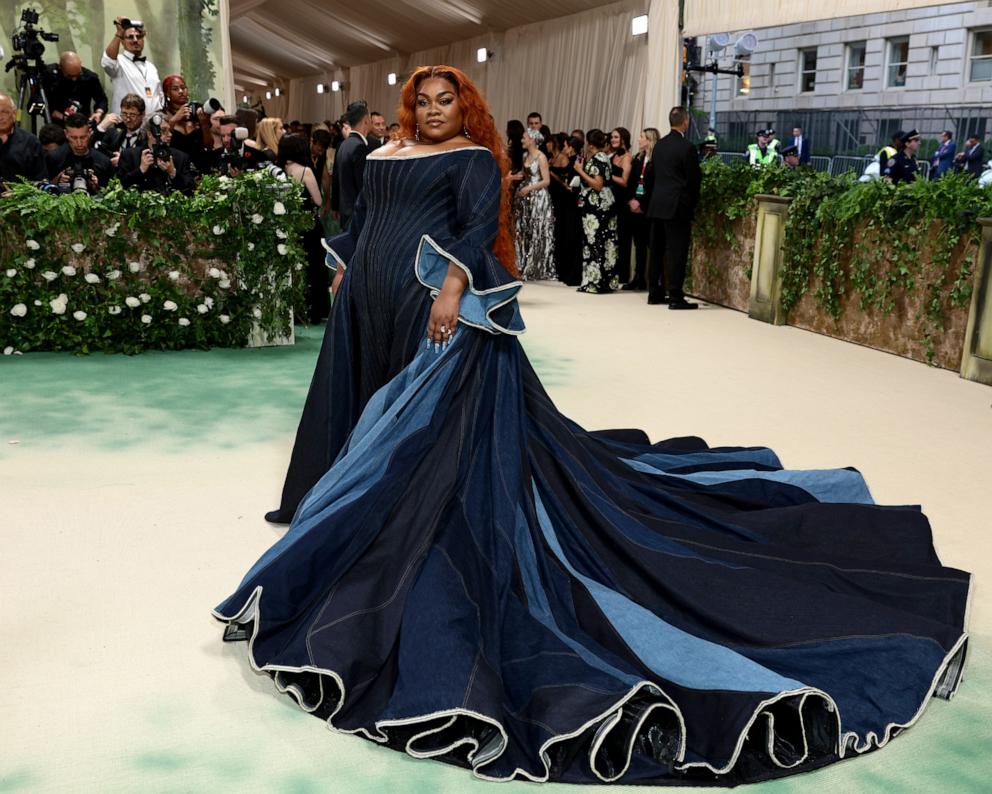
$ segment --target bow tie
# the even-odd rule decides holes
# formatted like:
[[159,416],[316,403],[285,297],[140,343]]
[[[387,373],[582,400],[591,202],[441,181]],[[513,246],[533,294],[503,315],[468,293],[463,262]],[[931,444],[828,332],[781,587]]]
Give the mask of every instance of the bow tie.
[[147,61],[147,57],[145,56],[133,56],[132,58],[133,62],[140,62]]

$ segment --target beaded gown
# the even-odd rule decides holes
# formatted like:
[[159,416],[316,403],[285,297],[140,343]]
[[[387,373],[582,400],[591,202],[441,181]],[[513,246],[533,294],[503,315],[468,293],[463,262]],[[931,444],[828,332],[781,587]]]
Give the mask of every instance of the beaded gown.
[[[959,682],[964,655],[969,574],[940,565],[926,518],[917,506],[876,506],[856,470],[789,471],[767,448],[710,447],[695,436],[652,443],[639,431],[588,432],[558,412],[530,365],[517,337],[524,329],[516,295],[521,287],[493,256],[502,176],[488,150],[472,147],[430,155],[368,158],[364,191],[349,231],[329,244],[347,269],[332,311],[298,433],[281,509],[292,525],[215,610],[229,641],[247,640],[250,665],[328,726],[410,754],[468,767],[478,777],[495,780],[731,785],[790,774],[875,749],[916,720],[932,695],[950,697]],[[442,350],[424,342],[429,311],[451,262],[469,275],[454,341]]]
[[[518,267],[524,281],[551,280],[557,277],[555,262],[555,223],[553,207],[549,190],[545,188],[534,190],[522,196],[518,187],[515,202],[515,217],[516,223],[515,246]],[[533,185],[541,181],[539,160],[535,158],[524,166],[525,184]]]

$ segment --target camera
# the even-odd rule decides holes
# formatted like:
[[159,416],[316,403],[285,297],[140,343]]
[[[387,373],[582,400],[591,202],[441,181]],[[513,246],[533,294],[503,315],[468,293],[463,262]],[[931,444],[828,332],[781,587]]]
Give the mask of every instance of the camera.
[[75,99],[70,101],[69,105],[64,109],[63,114],[64,116],[68,116],[73,115],[81,110],[81,105],[80,101]]
[[74,164],[70,173],[68,192],[79,193],[89,193],[89,179],[94,173],[91,169],[87,168],[85,161],[81,161]]
[[121,19],[121,29],[126,30],[130,28],[143,29],[144,27],[143,21],[139,20],[132,20],[125,17]]
[[32,60],[36,62],[36,68],[41,68],[41,61],[45,48],[44,42],[56,42],[60,39],[58,34],[50,33],[35,27],[39,20],[39,12],[30,8],[25,8],[22,12],[20,19],[23,27],[11,36],[12,48],[14,55],[5,67],[5,72],[15,68],[27,71],[29,67],[27,61]]
[[149,128],[155,140],[155,142],[151,149],[153,157],[156,161],[159,160],[167,161],[171,159],[171,149],[169,145],[163,142],[161,135],[161,125],[163,121],[163,117],[161,113],[155,113],[151,118]]
[[190,118],[195,120],[197,112],[201,109],[209,116],[219,110],[224,110],[218,99],[212,97],[203,102],[198,102],[194,101],[187,104],[190,109]]

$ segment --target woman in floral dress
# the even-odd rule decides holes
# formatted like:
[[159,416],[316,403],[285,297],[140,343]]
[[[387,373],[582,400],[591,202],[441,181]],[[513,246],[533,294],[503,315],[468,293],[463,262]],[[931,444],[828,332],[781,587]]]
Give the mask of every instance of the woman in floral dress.
[[587,159],[577,158],[574,168],[580,178],[579,209],[582,233],[582,281],[578,291],[593,293],[606,293],[619,288],[619,277],[616,271],[617,259],[617,220],[614,194],[610,184],[612,168],[609,158],[605,151],[607,140],[606,134],[600,130],[593,130],[586,136]]

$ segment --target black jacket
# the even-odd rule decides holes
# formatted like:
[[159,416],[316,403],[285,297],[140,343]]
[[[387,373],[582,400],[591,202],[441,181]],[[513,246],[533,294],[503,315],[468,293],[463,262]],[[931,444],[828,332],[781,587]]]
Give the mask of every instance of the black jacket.
[[355,203],[363,185],[364,172],[368,148],[360,135],[356,132],[352,132],[346,140],[341,143],[336,153],[334,169],[338,182],[338,208],[341,214],[347,218],[352,215]]
[[135,147],[122,151],[118,163],[118,172],[122,185],[148,191],[154,191],[166,194],[177,190],[188,195],[192,193],[195,185],[190,166],[190,159],[186,153],[170,147],[173,161],[176,167],[176,176],[170,180],[167,173],[154,164],[143,174],[140,169],[141,153],[149,147]]
[[50,64],[43,74],[43,80],[48,96],[49,107],[52,112],[65,113],[73,99],[79,103],[78,113],[88,117],[98,109],[107,112],[108,108],[107,96],[96,73],[84,67],[76,80],[70,80],[63,75],[58,64]]
[[637,188],[641,178],[641,173],[645,155],[639,153],[633,157],[626,195],[622,198],[627,202],[636,198],[641,206],[643,212],[647,214],[650,206],[654,188],[654,165],[652,159],[648,159],[643,181],[644,191],[643,195],[637,196]]
[[964,155],[961,160],[964,171],[976,177],[980,176],[984,168],[985,156],[984,148],[979,144],[972,150],[966,149],[961,153]]
[[653,189],[648,211],[648,217],[665,220],[680,219],[691,220],[698,202],[702,177],[696,148],[680,133],[674,130],[656,143],[652,156],[654,176]]
[[8,182],[12,183],[22,176],[30,181],[41,181],[47,178],[47,173],[43,150],[37,137],[19,127],[15,127],[5,142],[0,142],[0,189]]
[[62,170],[73,167],[78,161],[86,168],[93,170],[96,175],[100,188],[105,187],[113,176],[114,170],[109,158],[91,147],[88,153],[81,157],[74,154],[68,144],[64,144],[58,148],[48,152],[45,156],[45,161],[49,179],[55,181]]

